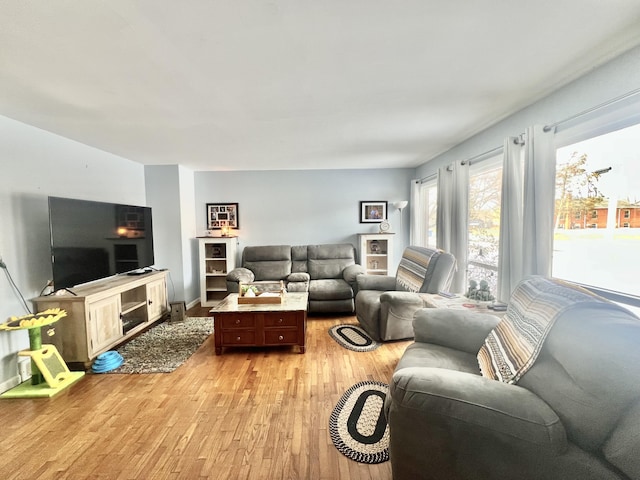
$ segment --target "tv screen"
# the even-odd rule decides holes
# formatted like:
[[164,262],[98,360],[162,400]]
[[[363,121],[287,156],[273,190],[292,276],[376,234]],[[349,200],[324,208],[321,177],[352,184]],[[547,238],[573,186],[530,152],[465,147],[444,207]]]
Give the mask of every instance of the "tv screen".
[[151,207],[146,207],[54,197],[49,197],[49,211],[53,283],[56,290],[68,288],[102,278],[154,265],[153,237]]

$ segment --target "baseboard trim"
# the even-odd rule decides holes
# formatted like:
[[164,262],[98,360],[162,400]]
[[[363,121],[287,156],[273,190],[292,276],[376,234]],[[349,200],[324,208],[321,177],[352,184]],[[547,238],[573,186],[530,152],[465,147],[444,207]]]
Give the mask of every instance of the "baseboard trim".
[[5,381],[0,383],[0,393],[3,393],[15,387],[21,383],[21,377],[18,375],[16,375],[6,380]]
[[200,303],[200,300],[201,299],[197,298],[187,304],[187,309],[188,309],[192,308],[196,306]]

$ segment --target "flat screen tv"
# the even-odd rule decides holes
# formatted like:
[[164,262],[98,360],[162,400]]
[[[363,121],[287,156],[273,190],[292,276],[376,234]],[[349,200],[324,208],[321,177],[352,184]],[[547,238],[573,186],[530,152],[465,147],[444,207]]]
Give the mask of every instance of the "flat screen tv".
[[85,283],[117,274],[136,271],[154,264],[152,220],[151,207],[146,207],[54,197],[49,197],[49,214],[53,281],[55,290],[72,287]]

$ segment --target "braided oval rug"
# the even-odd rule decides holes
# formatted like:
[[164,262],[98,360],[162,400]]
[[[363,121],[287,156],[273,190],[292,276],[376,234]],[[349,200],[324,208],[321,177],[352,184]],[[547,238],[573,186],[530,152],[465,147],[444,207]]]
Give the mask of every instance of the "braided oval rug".
[[374,340],[359,326],[346,324],[331,327],[328,332],[329,334],[338,344],[347,349],[360,352],[365,352],[377,349],[382,344]]
[[335,446],[342,454],[355,461],[362,463],[375,464],[389,460],[389,430],[383,410],[384,401],[388,392],[388,385],[380,382],[370,381],[364,381],[354,385],[345,392],[331,414],[329,421],[329,432],[331,439]]

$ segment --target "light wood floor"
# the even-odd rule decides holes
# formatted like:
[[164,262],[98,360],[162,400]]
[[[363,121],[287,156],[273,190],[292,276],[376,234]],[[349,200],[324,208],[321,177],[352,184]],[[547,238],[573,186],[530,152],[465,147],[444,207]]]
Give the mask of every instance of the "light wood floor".
[[[220,356],[214,355],[213,334],[188,361],[171,374],[122,375],[118,374],[88,375],[65,391],[50,399],[24,400],[0,400],[0,477],[7,479],[355,479],[391,479],[390,464],[366,465],[349,460],[335,449],[328,434],[328,421],[331,411],[345,390],[355,383],[364,380],[388,381],[397,362],[409,342],[388,343],[372,352],[358,353],[340,347],[326,332],[331,325],[356,322],[355,317],[331,317],[309,317],[307,324],[307,349],[304,355],[297,353],[296,347],[272,349],[230,349]],[[206,316],[206,309],[195,308],[188,313],[193,316]]]

